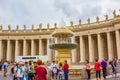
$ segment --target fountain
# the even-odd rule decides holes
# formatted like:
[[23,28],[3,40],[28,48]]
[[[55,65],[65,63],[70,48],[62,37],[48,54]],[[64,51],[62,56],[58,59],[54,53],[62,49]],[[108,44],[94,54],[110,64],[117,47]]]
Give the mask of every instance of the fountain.
[[71,54],[71,49],[75,49],[77,46],[77,44],[71,42],[71,37],[73,36],[73,32],[70,30],[66,28],[65,29],[65,24],[63,20],[61,23],[61,25],[62,27],[57,29],[52,33],[52,37],[57,39],[57,43],[54,43],[49,46],[50,48],[51,49],[59,51],[58,52],[58,53],[55,58],[58,62],[62,62],[63,64],[64,60],[67,60],[69,65],[71,65],[71,56],[70,52]]

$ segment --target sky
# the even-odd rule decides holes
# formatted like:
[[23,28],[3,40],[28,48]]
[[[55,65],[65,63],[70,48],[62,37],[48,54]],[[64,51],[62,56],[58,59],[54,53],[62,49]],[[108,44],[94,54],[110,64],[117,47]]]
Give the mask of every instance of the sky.
[[27,29],[31,29],[31,25],[34,24],[36,30],[39,26],[39,24],[43,23],[42,24],[44,28],[46,28],[48,23],[50,24],[50,27],[54,27],[54,25],[55,21],[58,25],[59,28],[60,19],[64,19],[66,26],[68,26],[70,25],[70,21],[73,21],[75,25],[77,25],[80,18],[82,21],[82,23],[86,23],[88,18],[92,19],[91,20],[91,22],[95,22],[96,16],[99,16],[101,21],[104,20],[104,15],[108,14],[109,16],[109,18],[111,18],[113,17],[112,12],[113,12],[115,8],[117,12],[120,16],[120,10],[119,12],[120,6],[120,0],[0,0],[0,25],[3,25],[3,29],[7,29],[7,26],[10,25],[11,25],[12,29],[15,29],[16,25],[19,25],[19,28],[22,29],[23,29],[23,25],[26,25],[27,27]]

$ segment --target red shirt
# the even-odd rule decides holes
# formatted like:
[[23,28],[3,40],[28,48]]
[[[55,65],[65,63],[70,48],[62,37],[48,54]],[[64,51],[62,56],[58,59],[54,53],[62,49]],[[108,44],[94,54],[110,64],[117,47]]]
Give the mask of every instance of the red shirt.
[[63,68],[64,72],[68,72],[69,67],[70,66],[66,63],[65,62]]
[[101,62],[97,62],[94,64],[94,68],[96,71],[100,71],[101,70],[100,67],[102,67],[100,63]]
[[36,68],[36,72],[37,78],[39,80],[46,80],[46,77],[47,71],[44,67],[40,66]]

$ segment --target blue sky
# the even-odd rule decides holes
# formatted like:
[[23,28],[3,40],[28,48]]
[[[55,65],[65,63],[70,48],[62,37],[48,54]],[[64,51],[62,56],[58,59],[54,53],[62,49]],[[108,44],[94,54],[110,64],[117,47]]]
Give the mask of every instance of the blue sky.
[[55,22],[59,24],[59,23],[62,17],[66,23],[66,25],[69,25],[69,23],[71,20],[75,23],[73,24],[78,24],[78,20],[81,19],[83,23],[86,23],[88,17],[91,18],[92,22],[96,21],[95,20],[95,17],[98,16],[100,17],[100,20],[103,20],[105,14],[109,14],[109,17],[112,18],[112,13],[115,8],[117,10],[117,14],[120,14],[120,10],[119,12],[120,7],[119,4],[120,4],[120,0],[0,0],[0,25],[1,23],[4,27],[4,29],[7,29],[7,25],[9,25],[9,23],[12,27],[12,29],[15,29],[15,26],[18,25],[20,26],[20,29],[22,29],[24,24],[28,26],[26,27],[29,29],[31,29],[31,25],[34,24],[36,29],[41,22],[43,25],[43,27],[46,27],[48,22],[52,28]]

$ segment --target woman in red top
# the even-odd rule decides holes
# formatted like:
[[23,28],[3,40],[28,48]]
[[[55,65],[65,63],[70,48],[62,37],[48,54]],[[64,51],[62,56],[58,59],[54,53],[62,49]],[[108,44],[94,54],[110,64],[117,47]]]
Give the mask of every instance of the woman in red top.
[[88,80],[90,80],[91,75],[90,74],[90,64],[88,60],[86,60],[86,71],[88,75]]
[[42,60],[38,60],[37,62],[38,66],[37,65],[36,72],[37,80],[47,80],[47,69],[46,71],[45,67],[42,66]]
[[94,68],[96,72],[96,79],[98,80],[98,76],[100,80],[101,77],[101,73],[100,75],[101,71],[101,66],[102,68],[100,61],[99,63],[98,59],[96,59],[96,63],[94,64]]

